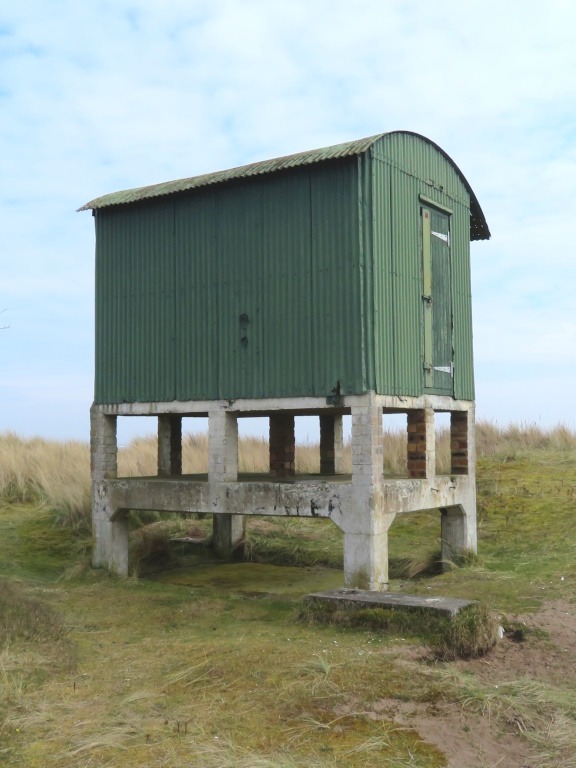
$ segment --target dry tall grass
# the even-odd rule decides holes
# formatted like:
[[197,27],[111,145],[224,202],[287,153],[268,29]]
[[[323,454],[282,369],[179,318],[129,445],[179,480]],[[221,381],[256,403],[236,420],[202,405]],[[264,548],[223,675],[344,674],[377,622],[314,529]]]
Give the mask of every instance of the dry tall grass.
[[78,441],[59,442],[36,438],[23,439],[10,431],[0,435],[0,499],[6,502],[30,502],[53,509],[61,521],[76,527],[84,525],[90,516],[90,454],[88,444]]
[[[0,434],[0,498],[6,502],[30,502],[52,509],[60,522],[78,528],[87,526],[90,515],[89,445],[79,441],[60,442],[36,438],[24,439],[11,432]],[[516,456],[524,452],[534,450],[576,451],[576,431],[562,425],[547,430],[531,424],[514,424],[501,428],[490,422],[480,422],[477,426],[477,448],[479,456]],[[157,453],[155,437],[136,438],[126,448],[119,449],[118,466],[120,476],[151,476],[156,474]],[[241,439],[239,447],[239,471],[244,472],[268,472],[268,444],[264,438],[246,437]],[[189,474],[206,473],[208,466],[208,438],[206,434],[185,435],[183,442],[183,472]],[[384,431],[384,468],[389,475],[403,475],[406,468],[406,434],[398,431]],[[319,448],[317,444],[297,445],[296,460],[297,473],[319,473]],[[440,474],[449,471],[450,451],[448,429],[438,431],[436,447],[437,470]],[[349,444],[345,446],[344,473],[351,473],[351,453]]]

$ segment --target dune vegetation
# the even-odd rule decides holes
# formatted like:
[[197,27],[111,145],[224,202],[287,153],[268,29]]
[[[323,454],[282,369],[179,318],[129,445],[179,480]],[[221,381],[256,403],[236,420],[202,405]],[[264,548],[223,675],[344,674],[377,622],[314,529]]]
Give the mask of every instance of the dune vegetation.
[[[478,607],[451,625],[384,611],[367,611],[346,616],[320,615],[302,602],[308,592],[342,585],[342,541],[338,530],[326,520],[250,518],[241,559],[223,564],[210,551],[210,518],[132,514],[131,519],[132,577],[122,581],[90,566],[89,446],[0,434],[0,764],[11,766],[181,766],[290,768],[336,766],[494,766],[576,766],[576,536],[573,521],[576,504],[576,433],[565,426],[547,430],[526,424],[499,428],[483,422],[477,426],[479,555],[443,570],[439,561],[439,518],[433,513],[397,517],[390,530],[391,589],[417,594],[456,596],[479,600]],[[155,474],[156,450],[154,439],[137,439],[119,452],[120,475]],[[260,439],[242,439],[239,456],[241,472],[267,470],[267,444]],[[184,472],[206,472],[207,437],[195,434],[184,439]],[[391,431],[385,438],[387,472],[401,473],[405,454],[404,436]],[[301,445],[297,452],[297,470],[307,473],[318,470],[318,445]],[[446,466],[449,436],[440,434],[436,453]],[[498,625],[505,638],[492,647]]]

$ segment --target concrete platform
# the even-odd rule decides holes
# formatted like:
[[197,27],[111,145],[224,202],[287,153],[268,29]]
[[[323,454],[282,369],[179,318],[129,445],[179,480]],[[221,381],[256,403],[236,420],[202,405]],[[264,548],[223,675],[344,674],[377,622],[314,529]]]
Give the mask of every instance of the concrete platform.
[[434,596],[420,596],[397,593],[342,588],[310,594],[305,598],[305,602],[319,601],[344,606],[363,608],[378,608],[400,610],[426,610],[452,618],[461,610],[477,602],[478,601]]

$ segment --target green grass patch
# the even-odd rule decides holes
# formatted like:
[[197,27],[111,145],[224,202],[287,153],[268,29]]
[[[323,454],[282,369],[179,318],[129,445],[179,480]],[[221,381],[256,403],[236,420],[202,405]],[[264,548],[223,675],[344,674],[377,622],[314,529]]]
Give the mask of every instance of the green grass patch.
[[474,658],[485,655],[493,648],[497,640],[498,625],[495,618],[484,604],[474,604],[462,610],[452,618],[442,616],[435,612],[423,609],[410,609],[364,608],[352,606],[340,606],[320,600],[308,600],[300,614],[302,621],[367,629],[394,637],[401,635],[416,639],[429,647],[436,657],[445,661],[451,661],[458,658]]

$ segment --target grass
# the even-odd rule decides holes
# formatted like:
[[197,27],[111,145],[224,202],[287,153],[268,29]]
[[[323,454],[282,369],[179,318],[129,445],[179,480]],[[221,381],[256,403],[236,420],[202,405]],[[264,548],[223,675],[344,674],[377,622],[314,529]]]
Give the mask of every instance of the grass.
[[418,640],[429,647],[437,659],[445,661],[452,661],[458,658],[470,659],[485,655],[495,646],[498,635],[498,624],[495,618],[483,603],[476,603],[459,612],[454,618],[449,618],[424,610],[400,610],[377,608],[338,607],[315,600],[308,600],[299,616],[305,621],[340,626],[362,628],[381,633],[397,635],[407,635]]
[[[335,766],[445,766],[444,753],[419,737],[416,730],[380,713],[379,702],[394,701],[427,707],[447,703],[476,718],[489,719],[496,730],[515,730],[535,754],[534,764],[547,767],[576,765],[574,690],[542,680],[505,676],[498,688],[457,664],[421,661],[415,650],[426,642],[440,658],[481,653],[491,644],[492,617],[508,613],[506,632],[522,631],[525,645],[550,641],[513,620],[513,614],[536,609],[545,598],[576,602],[573,519],[576,490],[576,436],[563,428],[543,432],[530,427],[499,430],[488,424],[480,430],[478,476],[479,556],[445,573],[438,573],[439,516],[427,513],[398,517],[390,530],[392,589],[413,593],[450,595],[480,600],[477,616],[463,614],[461,625],[429,626],[385,614],[365,614],[339,624],[299,620],[304,594],[341,584],[342,542],[337,530],[322,520],[250,519],[247,534],[249,562],[218,563],[205,544],[166,545],[174,535],[188,533],[199,542],[210,535],[210,519],[166,519],[135,527],[131,535],[141,574],[124,581],[91,569],[80,504],[69,514],[86,474],[87,446],[1,436],[0,450],[0,764],[63,768],[82,766],[180,766],[293,768]],[[121,458],[127,472],[147,473],[149,440],[129,447]],[[68,484],[76,484],[65,504],[59,491]],[[247,451],[256,466],[258,443]]]
[[[79,530],[90,530],[90,504],[89,445],[78,441],[60,442],[36,438],[22,438],[12,433],[0,433],[0,498],[7,502],[31,503],[54,511],[57,522]],[[532,451],[548,451],[567,455],[576,451],[576,433],[563,425],[547,430],[528,424],[514,424],[502,429],[489,422],[478,422],[477,427],[477,452],[480,459],[489,458],[498,463],[515,460]],[[136,438],[118,453],[118,476],[145,476],[157,474],[156,437]],[[208,434],[188,434],[183,439],[183,473],[205,474],[208,467]],[[239,472],[268,472],[268,445],[266,440],[248,436],[239,443]],[[391,475],[403,474],[406,466],[406,436],[403,431],[384,430],[384,470]],[[319,472],[319,447],[312,444],[299,444],[296,451],[296,471],[305,474]],[[439,473],[449,472],[449,432],[441,428],[437,441],[437,465]],[[351,456],[349,443],[344,451],[344,472],[351,472]]]

